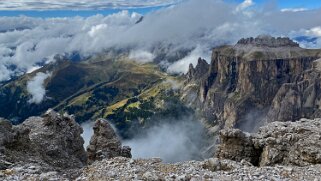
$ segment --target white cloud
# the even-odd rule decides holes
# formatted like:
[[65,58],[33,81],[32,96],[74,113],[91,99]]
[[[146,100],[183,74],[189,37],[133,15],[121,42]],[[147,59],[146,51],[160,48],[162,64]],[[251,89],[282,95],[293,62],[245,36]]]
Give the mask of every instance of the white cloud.
[[321,26],[316,26],[318,27],[314,27],[308,30],[306,30],[306,34],[312,36],[314,36],[321,37]]
[[197,46],[189,55],[184,58],[180,60],[179,60],[168,67],[167,72],[172,73],[187,73],[190,64],[192,63],[194,66],[194,68],[197,64],[198,58],[200,58],[200,57],[208,61],[210,61],[210,54],[211,52],[206,48],[201,46]]
[[99,9],[122,8],[137,8],[146,7],[165,6],[174,4],[180,1],[178,0],[132,0],[128,1],[120,0],[81,0],[83,1],[75,0],[19,0],[2,0],[0,3],[0,10],[43,10],[56,9],[54,10],[61,9]]
[[89,32],[88,31],[89,36],[93,38],[94,37],[98,35],[100,34],[98,33],[100,33],[107,30],[108,26],[107,24],[98,24],[100,25],[93,26]]
[[44,87],[44,81],[51,76],[51,73],[46,73],[38,72],[34,78],[33,78],[28,82],[27,83],[27,90],[31,97],[29,101],[29,103],[33,103],[38,104],[42,102],[45,96],[46,92],[46,91]]
[[254,5],[254,4],[253,0],[244,0],[244,2],[243,2],[239,5],[236,7],[236,11],[241,11],[245,9]]
[[3,65],[0,65],[0,82],[3,81],[9,80],[9,79],[11,76],[12,72],[11,71],[7,69],[8,68]]
[[137,62],[143,63],[152,62],[154,60],[155,56],[151,53],[147,51],[143,50],[134,50],[130,52],[129,57],[131,59],[132,59]]
[[[124,11],[107,16],[99,15],[86,18],[81,17],[55,18],[5,17],[0,17],[0,66],[3,71],[0,75],[0,81],[7,80],[12,76],[32,70],[50,61],[54,61],[53,57],[57,54],[68,54],[77,52],[84,56],[101,52],[111,48],[115,48],[132,51],[130,56],[148,61],[152,60],[162,49],[166,49],[166,53],[175,55],[178,50],[193,50],[201,44],[204,52],[210,52],[212,47],[228,43],[235,43],[239,38],[254,36],[261,34],[270,34],[274,36],[287,36],[294,37],[300,35],[312,34],[317,35],[318,43],[321,40],[319,33],[320,19],[315,17],[321,17],[321,10],[311,10],[299,12],[284,12],[271,8],[250,8],[246,10],[251,16],[243,11],[235,12],[236,7],[247,7],[253,3],[244,0],[243,5],[231,4],[223,1],[205,0],[188,0],[173,6],[161,9],[145,15],[143,21],[138,24],[135,23],[140,19],[141,15]],[[178,63],[171,66],[170,71],[175,72],[185,72],[188,63],[193,61],[185,57],[185,62],[181,61],[182,67]],[[305,45],[307,47],[319,47],[319,43]],[[193,55],[197,60],[198,56],[204,56],[202,52]],[[173,70],[175,66],[179,70]]]
[[136,136],[131,140],[125,140],[123,145],[127,145],[132,148],[132,152],[133,158],[145,158],[160,157],[164,162],[171,163],[184,161],[191,160],[198,160],[210,155],[202,155],[205,148],[204,144],[207,140],[202,133],[204,133],[203,127],[200,122],[191,120],[191,118],[187,118],[182,120],[176,120],[172,123],[166,123],[166,119],[158,122],[163,122],[163,124],[158,126],[154,126],[148,129],[146,134]]
[[306,11],[309,9],[303,8],[285,8],[280,10],[283,12],[297,12]]

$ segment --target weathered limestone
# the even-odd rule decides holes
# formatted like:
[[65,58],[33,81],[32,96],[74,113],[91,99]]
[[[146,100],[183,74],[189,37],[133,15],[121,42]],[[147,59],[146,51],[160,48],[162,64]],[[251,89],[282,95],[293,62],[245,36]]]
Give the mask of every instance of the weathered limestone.
[[[214,48],[212,55],[212,60],[208,70],[202,70],[203,74],[200,78],[195,72],[197,71],[192,66],[188,73],[184,91],[183,100],[201,111],[204,117],[208,120],[210,125],[215,125],[220,128],[239,128],[246,131],[254,131],[264,122],[268,112],[271,112],[268,117],[273,114],[274,120],[296,120],[302,117],[314,118],[320,115],[317,110],[319,104],[318,98],[319,92],[318,87],[319,83],[317,73],[307,73],[315,67],[321,67],[314,62],[321,57],[321,50],[300,48],[298,44],[287,38],[274,38],[267,36],[262,36],[255,38],[242,39],[234,46],[223,46]],[[287,98],[283,102],[276,97]],[[279,104],[288,105],[287,108]],[[274,106],[276,111],[272,112]],[[272,111],[269,111],[271,106]]]
[[131,156],[131,151],[130,147],[121,147],[121,143],[115,132],[107,120],[102,119],[98,119],[100,120],[97,120],[93,128],[94,130],[94,134],[90,140],[90,144],[87,148],[88,158],[89,164],[90,164],[97,160],[108,159],[121,156],[130,158]]
[[299,166],[305,166],[317,164],[321,164],[321,119],[310,120],[306,119],[301,119],[300,121],[294,122],[273,122],[259,129],[258,133],[254,134],[245,133],[239,130],[229,129],[221,131],[221,142],[216,154],[216,157],[220,159],[228,159],[236,161],[244,160],[258,166],[290,165]]

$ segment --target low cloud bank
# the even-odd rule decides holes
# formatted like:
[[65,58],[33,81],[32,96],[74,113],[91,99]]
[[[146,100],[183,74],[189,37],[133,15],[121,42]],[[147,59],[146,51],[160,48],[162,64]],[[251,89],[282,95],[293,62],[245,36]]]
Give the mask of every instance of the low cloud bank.
[[167,72],[176,74],[176,73],[180,74],[181,73],[187,73],[190,64],[194,64],[194,68],[197,64],[198,58],[200,58],[200,57],[208,61],[209,64],[211,59],[210,53],[211,55],[211,50],[210,52],[209,48],[205,48],[201,46],[198,45],[194,50],[190,52],[187,56],[180,60],[172,64],[168,67]]
[[137,62],[142,63],[152,62],[154,60],[155,56],[151,53],[147,51],[141,50],[134,50],[136,51],[131,51],[129,55],[129,58]]
[[83,129],[83,134],[81,136],[83,137],[84,141],[84,148],[86,149],[90,142],[90,140],[94,133],[93,126],[94,126],[94,122],[90,121],[87,122],[83,123],[82,122],[81,126]]
[[[194,54],[194,57],[202,56],[204,52],[208,54],[213,47],[227,43],[231,44],[244,37],[256,36],[262,34],[270,34],[274,36],[287,36],[294,38],[302,35],[306,38],[297,39],[303,47],[316,48],[321,48],[320,23],[321,9],[301,11],[280,11],[275,4],[271,3],[265,5],[253,7],[253,1],[247,0],[239,4],[218,0],[187,0],[175,5],[146,14],[142,22],[136,24],[142,15],[125,11],[106,16],[98,15],[89,17],[51,18],[9,17],[0,17],[0,69],[0,82],[7,80],[16,75],[20,75],[44,64],[54,61],[53,57],[58,54],[65,55],[77,52],[84,57],[113,48],[124,50],[134,50],[131,55],[135,60],[139,58],[144,62],[151,61],[159,49],[169,47],[166,53],[175,55],[179,50],[195,50],[199,44],[204,50]],[[170,72],[184,72],[187,64],[191,63],[191,58],[186,58],[168,68]],[[161,61],[166,62],[166,56]]]
[[134,158],[150,158],[157,157],[161,158],[164,162],[171,163],[190,160],[201,160],[207,155],[203,155],[202,152],[205,147],[207,139],[205,135],[204,136],[205,131],[201,124],[197,121],[194,121],[190,117],[184,120],[180,120],[170,123],[165,123],[161,125],[152,127],[147,130],[145,134],[139,135],[130,140],[126,140],[123,144],[132,147],[132,154]]
[[27,90],[31,97],[28,102],[31,104],[31,103],[40,104],[43,100],[45,98],[46,92],[44,85],[44,81],[51,76],[51,73],[46,73],[38,72],[34,78],[33,78],[28,82],[27,83]]
[[[133,158],[161,158],[164,162],[169,163],[173,163],[182,161],[195,160],[202,160],[210,156],[205,151],[208,145],[209,138],[205,133],[205,129],[200,122],[194,120],[190,117],[180,120],[170,121],[172,122],[165,121],[156,126],[156,125],[144,131],[139,131],[135,132],[135,136],[131,139],[127,140],[123,140],[122,143],[125,146],[129,146],[132,148],[132,152]],[[85,149],[89,144],[90,140],[93,134],[93,128],[94,122],[86,122],[81,125],[84,131],[82,135],[85,142],[84,145]],[[118,131],[113,127],[116,132]]]

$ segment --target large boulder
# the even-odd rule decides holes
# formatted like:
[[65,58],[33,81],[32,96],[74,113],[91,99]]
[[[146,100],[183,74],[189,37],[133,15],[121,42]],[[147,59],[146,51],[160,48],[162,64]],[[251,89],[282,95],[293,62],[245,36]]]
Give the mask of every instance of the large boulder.
[[98,119],[95,124],[93,128],[94,130],[94,134],[91,139],[90,142],[89,146],[87,147],[88,159],[89,164],[90,164],[97,160],[107,159],[117,157],[126,157],[130,158],[131,156],[131,149],[128,147],[122,147],[120,140],[110,124],[109,124],[107,120],[103,119]]
[[29,136],[30,140],[35,147],[36,151],[40,154],[42,160],[47,163],[55,167],[64,168],[81,168],[86,164],[87,158],[85,150],[83,146],[84,141],[81,135],[83,131],[82,127],[77,123],[73,117],[66,114],[62,115],[50,110],[42,117],[32,117],[27,119],[20,127],[22,128],[26,128],[30,130]]
[[243,160],[247,161],[253,164],[254,165],[258,165],[261,153],[260,150],[255,148],[254,145],[251,134],[245,133],[240,130],[236,129],[228,129],[226,130],[222,130],[220,133],[221,143],[222,143],[219,148],[216,152],[216,157],[221,158],[228,159],[240,162]]
[[35,150],[29,138],[29,136],[30,130],[26,128],[22,128],[14,126],[7,120],[1,119],[0,117],[0,170],[5,169],[10,166],[14,163],[19,162],[26,162],[31,160],[33,161],[38,160],[38,155]]
[[87,164],[87,156],[83,146],[84,141],[81,135],[83,131],[79,124],[69,115],[61,115],[53,111],[49,111],[42,117],[32,117],[28,119],[22,124],[14,127],[9,121],[0,120],[0,163],[10,163],[23,165],[33,163],[40,165],[47,168],[51,168],[58,170],[80,168]]
[[221,131],[221,142],[218,148],[216,157],[220,159],[228,159],[236,161],[244,160],[248,161],[257,166],[271,166],[279,164],[284,165],[289,165],[304,166],[316,164],[321,164],[321,119],[310,120],[306,119],[302,119],[297,122],[274,122],[259,129],[258,133],[254,134],[245,133],[239,130],[229,129]]

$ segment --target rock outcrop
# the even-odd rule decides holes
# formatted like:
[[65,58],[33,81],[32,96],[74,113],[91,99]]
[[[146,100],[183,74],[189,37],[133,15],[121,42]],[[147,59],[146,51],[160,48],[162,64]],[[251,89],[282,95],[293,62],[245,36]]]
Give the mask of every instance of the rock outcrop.
[[228,159],[236,161],[240,161],[245,160],[257,166],[273,166],[277,165],[300,166],[305,166],[317,164],[321,164],[321,119],[310,120],[306,119],[301,119],[300,121],[294,122],[275,122],[260,128],[258,133],[253,134],[245,133],[239,130],[229,129],[221,131],[221,142],[216,154],[217,157],[221,159]]
[[90,144],[87,148],[88,158],[89,165],[95,161],[99,160],[108,159],[121,156],[131,158],[131,148],[126,146],[122,147],[121,144],[120,140],[111,126],[108,122],[109,121],[102,119],[98,119],[100,120],[97,120],[93,128],[94,130],[94,134],[90,140]]
[[40,154],[42,160],[50,164],[55,167],[62,168],[80,168],[86,165],[87,159],[86,153],[83,146],[84,142],[83,138],[81,136],[83,130],[73,117],[66,114],[62,115],[50,110],[42,117],[32,117],[26,120],[21,126],[22,128],[26,128],[30,130],[29,136],[30,140],[34,146],[36,151]]
[[63,116],[52,111],[48,111],[43,117],[32,117],[26,120],[23,124],[16,126],[12,126],[10,122],[2,120],[0,122],[0,143],[1,155],[5,161],[11,163],[28,164],[31,162],[55,169],[61,170],[75,168],[80,168],[86,165],[87,159],[86,153],[83,147],[84,140],[81,136],[83,131],[73,118],[67,115]]
[[256,166],[258,166],[261,154],[262,151],[254,146],[253,137],[247,133],[242,132],[241,130],[236,129],[233,129],[229,130],[222,130],[220,133],[221,145],[220,145],[218,150],[216,150],[216,157],[220,158],[233,160],[239,162],[243,161],[244,160],[251,163]]
[[[282,92],[289,94],[288,84],[293,83],[292,87],[296,87],[298,94],[302,95],[301,100],[308,100],[301,105],[317,103],[317,96],[313,96],[316,91],[312,90],[314,84],[315,90],[318,84],[313,83],[316,76],[312,75],[302,74],[303,72],[311,70],[315,61],[321,57],[321,50],[315,49],[304,49],[299,47],[298,44],[287,38],[275,38],[267,36],[260,36],[256,38],[243,39],[233,46],[224,46],[218,47],[213,50],[211,63],[209,67],[208,71],[203,70],[205,75],[198,77],[193,77],[195,70],[191,68],[187,75],[184,92],[182,99],[202,112],[203,116],[208,120],[209,124],[215,127],[216,132],[222,128],[239,128],[246,131],[252,131],[258,128],[264,121],[277,95],[284,97]],[[298,109],[287,119],[293,121],[300,118],[305,115],[306,109]],[[295,110],[296,102],[290,98],[294,105],[292,106]],[[277,115],[273,117],[285,118]],[[302,86],[306,87],[304,92]],[[280,109],[276,105],[276,110]],[[308,78],[310,83],[306,82]],[[287,97],[293,97],[292,94]]]
[[275,38],[271,36],[267,35],[261,35],[256,38],[243,38],[237,42],[237,45],[252,45],[258,47],[272,47],[276,48],[283,47],[299,47],[299,44],[294,42],[290,39],[286,37],[281,37]]
[[201,58],[200,59],[199,57],[198,62],[195,68],[194,68],[193,64],[190,64],[189,66],[189,70],[187,74],[186,75],[187,80],[191,81],[192,80],[198,80],[202,79],[206,75],[209,70],[209,64],[206,62],[207,61]]
[[60,180],[68,180],[78,175],[81,168],[85,167],[88,163],[92,163],[97,160],[108,159],[116,157],[131,157],[131,147],[121,147],[121,143],[115,132],[106,120],[101,119],[97,120],[94,129],[94,134],[88,147],[88,156],[83,146],[84,141],[81,135],[83,131],[82,127],[75,121],[74,117],[67,114],[62,115],[49,109],[42,117],[31,117],[18,126],[13,126],[8,120],[0,119],[0,181],[4,175],[8,175],[8,180],[23,180],[28,179],[35,180],[49,180],[53,179]]
[[88,148],[91,156],[88,160],[92,163],[79,169],[78,165],[85,164],[83,157],[84,150],[77,147],[82,141],[80,137],[81,129],[72,116],[66,115],[62,116],[50,110],[44,117],[32,117],[23,124],[18,126],[12,126],[7,120],[0,120],[0,180],[130,180],[298,180],[317,180],[321,174],[321,119],[310,120],[305,119],[295,122],[274,122],[260,128],[257,133],[246,133],[236,129],[225,129],[221,131],[221,141],[215,158],[202,161],[190,161],[173,164],[164,164],[160,158],[145,159],[133,159],[116,156],[130,155],[130,150],[122,148],[120,142],[112,128],[106,120],[101,119],[97,121],[94,127],[95,133]]

